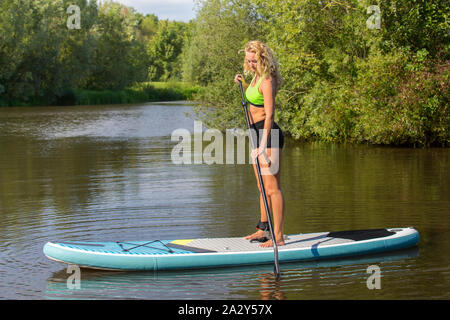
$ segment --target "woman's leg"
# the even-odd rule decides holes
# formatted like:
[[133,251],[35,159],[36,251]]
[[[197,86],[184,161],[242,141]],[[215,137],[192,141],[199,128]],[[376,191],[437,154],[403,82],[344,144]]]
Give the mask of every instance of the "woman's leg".
[[[267,215],[266,215],[264,203],[260,185],[257,170],[255,162],[253,165],[254,171],[256,178],[257,184],[259,191],[260,197],[260,221],[263,222],[267,222]],[[258,230],[254,233],[245,237],[245,239],[249,240],[258,239],[265,237],[265,232],[262,230]],[[268,198],[269,207],[270,203]]]
[[[267,172],[266,168],[262,169],[264,186],[266,190],[266,194],[268,199],[269,207],[272,213],[273,219],[274,234],[278,245],[284,245],[283,229],[284,219],[284,199],[280,184],[281,170],[281,149],[272,149],[267,149],[267,153],[271,161],[270,167],[271,171]],[[264,247],[273,246],[272,239],[260,245]],[[265,170],[267,174],[263,174]],[[264,208],[264,215],[265,213],[265,206]]]
[[[282,245],[284,244],[283,233],[284,211],[284,198],[281,189],[280,180],[281,172],[280,168],[281,160],[281,149],[274,149],[268,148],[267,151],[270,161],[270,166],[260,157],[261,161],[260,162],[261,170],[269,208],[273,216],[273,224],[275,236],[277,240],[277,244]],[[267,222],[267,216],[264,203],[259,181],[257,171],[256,164],[253,164],[255,174],[260,194],[260,220],[263,222]],[[264,237],[265,233],[261,230],[258,230],[254,233],[244,238],[251,240]],[[272,240],[269,240],[261,246],[273,246]]]

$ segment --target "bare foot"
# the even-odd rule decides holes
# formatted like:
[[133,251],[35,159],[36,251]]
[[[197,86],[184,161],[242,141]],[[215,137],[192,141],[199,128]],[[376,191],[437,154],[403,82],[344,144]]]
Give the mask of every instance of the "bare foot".
[[[273,247],[273,244],[272,239],[269,240],[259,245],[259,247]],[[285,244],[284,240],[277,240],[277,246],[281,246],[285,245]]]
[[256,232],[248,236],[244,237],[244,239],[249,240],[258,239],[264,237],[265,237],[265,232],[261,230],[257,230]]

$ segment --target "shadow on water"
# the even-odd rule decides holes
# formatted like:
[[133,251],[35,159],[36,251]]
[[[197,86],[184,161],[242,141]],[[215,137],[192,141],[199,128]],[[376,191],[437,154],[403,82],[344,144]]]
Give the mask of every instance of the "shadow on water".
[[[392,264],[398,264],[397,272],[402,272],[402,265],[419,256],[419,247],[413,247],[408,249],[382,254],[376,254],[332,260],[282,263],[281,267],[282,275],[280,279],[276,281],[271,265],[261,265],[211,269],[148,272],[133,272],[105,271],[80,268],[81,281],[78,288],[73,289],[72,271],[65,268],[53,273],[47,280],[45,298],[50,299],[193,299],[243,299],[282,300],[287,299],[295,292],[304,291],[304,298],[308,298],[308,291],[312,289],[304,286],[304,280],[314,278],[318,285],[314,290],[318,290],[338,286],[344,282],[351,282],[362,288],[360,281],[365,282],[368,276],[367,267],[371,265],[377,265],[382,269],[384,264],[390,264],[392,273]],[[329,295],[333,290],[326,289]]]

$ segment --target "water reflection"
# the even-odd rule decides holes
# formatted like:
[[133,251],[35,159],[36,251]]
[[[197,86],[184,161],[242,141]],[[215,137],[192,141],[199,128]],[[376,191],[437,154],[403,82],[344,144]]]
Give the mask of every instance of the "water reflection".
[[[366,292],[365,281],[367,277],[366,267],[373,264],[384,265],[397,265],[396,270],[390,272],[401,273],[403,267],[409,259],[418,258],[418,248],[411,249],[388,253],[337,260],[288,263],[282,265],[282,277],[277,281],[274,276],[271,265],[263,265],[216,269],[152,272],[122,272],[100,271],[81,269],[81,284],[80,289],[69,289],[67,282],[70,276],[65,268],[55,272],[47,280],[46,292],[45,297],[49,299],[176,299],[241,299],[282,300],[292,298],[294,292],[301,293],[301,297],[308,298],[312,291],[328,291],[328,297],[336,293],[333,287],[337,288],[341,285],[350,282],[364,282],[359,287],[359,292]],[[325,297],[321,296],[314,296],[320,299]],[[309,284],[312,279],[315,285]]]

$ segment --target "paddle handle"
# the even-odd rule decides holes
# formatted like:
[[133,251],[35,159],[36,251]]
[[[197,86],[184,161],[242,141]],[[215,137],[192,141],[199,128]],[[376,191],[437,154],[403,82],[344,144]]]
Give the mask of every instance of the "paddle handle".
[[[274,232],[273,227],[272,221],[265,190],[261,172],[258,156],[255,160],[256,162],[257,172],[259,180],[261,191],[263,198],[264,205],[268,221],[269,228],[272,238],[274,254],[274,264],[275,262],[274,269],[275,275],[277,279],[280,277],[280,271],[278,255],[278,248]],[[253,136],[250,131],[251,129],[248,113],[243,90],[242,82],[239,80],[239,84],[242,101],[242,104],[246,118],[247,125],[250,133],[250,138],[252,149],[256,149],[257,145],[253,139]]]

